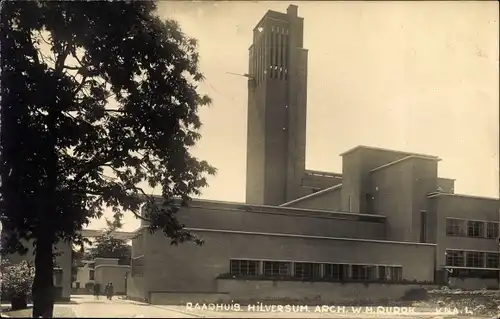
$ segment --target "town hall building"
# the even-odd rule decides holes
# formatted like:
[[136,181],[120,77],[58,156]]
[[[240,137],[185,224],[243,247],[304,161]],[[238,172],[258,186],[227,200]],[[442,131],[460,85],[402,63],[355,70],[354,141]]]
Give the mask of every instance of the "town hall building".
[[145,223],[137,231],[132,243],[133,257],[131,272],[127,282],[127,297],[158,304],[178,302],[279,299],[337,301],[352,298],[400,297],[409,287],[446,284],[463,288],[498,288],[499,260],[499,199],[463,195],[454,193],[454,180],[438,177],[438,164],[440,160],[437,156],[363,146],[357,146],[342,153],[342,171],[336,173],[307,170],[305,166],[307,98],[307,69],[308,51],[303,46],[303,18],[298,17],[298,7],[290,4],[286,13],[268,11],[253,30],[253,42],[249,50],[246,203],[194,200],[176,215],[182,224],[205,241],[205,245],[185,244],[173,247],[162,233],[150,234]]

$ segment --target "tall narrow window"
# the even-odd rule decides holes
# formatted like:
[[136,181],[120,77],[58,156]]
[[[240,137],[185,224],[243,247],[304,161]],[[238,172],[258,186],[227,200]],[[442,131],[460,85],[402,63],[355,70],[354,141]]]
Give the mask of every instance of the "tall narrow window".
[[284,52],[283,59],[284,75],[284,79],[287,80],[288,78],[289,65],[288,62],[289,51],[289,47],[288,40],[289,42],[288,28],[287,30],[286,28],[285,33],[283,40],[282,48],[282,52]]
[[499,232],[498,223],[496,222],[488,222],[487,225],[487,233],[486,237],[489,238],[498,238],[499,236]]
[[266,61],[265,56],[266,44],[264,35],[261,31],[260,42],[260,82],[263,82],[264,80],[266,69]]
[[272,78],[276,78],[276,74],[274,68],[276,66],[277,62],[276,63],[277,58],[276,37],[275,27],[273,26],[272,25],[271,34],[271,43],[270,47],[271,53],[271,60],[270,77]]
[[423,243],[425,243],[427,239],[426,237],[427,233],[427,212],[425,211],[421,211],[421,228],[420,241]]
[[255,62],[254,49],[254,45],[252,45],[249,50],[249,72],[251,76],[255,76]]
[[277,34],[277,61],[276,66],[277,78],[281,79],[282,78],[281,75],[280,67],[282,63],[282,28],[279,28]]
[[287,49],[286,42],[287,42],[286,39],[287,37],[284,31],[283,29],[281,35],[281,41],[280,45],[281,49],[281,53],[280,62],[281,62],[279,66],[281,71],[280,74],[280,78],[284,80],[284,76],[285,72],[284,71],[286,67],[285,65]]

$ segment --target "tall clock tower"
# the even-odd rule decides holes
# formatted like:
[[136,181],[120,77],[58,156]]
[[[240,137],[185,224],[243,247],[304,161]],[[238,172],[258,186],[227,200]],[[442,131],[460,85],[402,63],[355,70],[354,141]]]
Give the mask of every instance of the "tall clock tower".
[[298,6],[290,5],[285,13],[268,11],[253,30],[253,43],[249,49],[248,113],[247,140],[246,202],[253,204],[278,205],[297,198],[301,180],[305,170],[307,79],[307,64],[308,52],[303,47],[303,18],[298,17]]

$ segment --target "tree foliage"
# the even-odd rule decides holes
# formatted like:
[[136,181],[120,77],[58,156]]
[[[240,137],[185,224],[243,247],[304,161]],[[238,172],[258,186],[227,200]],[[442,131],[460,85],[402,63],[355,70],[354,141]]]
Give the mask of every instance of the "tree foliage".
[[[19,239],[33,239],[36,243],[35,254],[36,275],[33,290],[36,313],[37,303],[54,304],[45,290],[52,287],[51,247],[59,240],[82,242],[78,231],[93,218],[102,217],[105,205],[112,208],[117,219],[121,218],[124,210],[129,211],[139,218],[147,220],[151,231],[160,230],[175,243],[197,239],[178,222],[175,215],[179,207],[173,204],[174,198],[180,198],[183,205],[193,196],[200,194],[200,189],[207,185],[206,176],[216,172],[209,164],[192,156],[189,149],[200,139],[198,109],[210,103],[209,97],[198,94],[196,85],[204,79],[198,68],[196,41],[182,33],[177,22],[158,18],[155,2],[146,1],[66,2],[52,1],[10,1],[3,4],[1,24],[1,91],[2,97],[1,120],[1,161],[0,214],[8,234],[4,243],[11,251],[20,250]],[[141,215],[139,208],[143,201],[153,203],[155,199],[144,189],[145,185],[161,190],[163,203]]]
[[0,269],[2,277],[2,293],[4,293],[10,298],[17,296],[28,296],[31,294],[31,290],[34,279],[35,273],[35,269],[33,264],[29,262],[24,260],[17,264],[13,263],[6,259],[2,259],[0,265]]
[[93,244],[89,249],[88,254],[92,259],[99,258],[118,258],[120,264],[130,264],[131,256],[131,246],[127,244],[127,240],[120,239],[115,237],[114,233],[120,229],[121,224],[106,219],[108,227],[104,230],[100,236],[96,237],[92,243]]

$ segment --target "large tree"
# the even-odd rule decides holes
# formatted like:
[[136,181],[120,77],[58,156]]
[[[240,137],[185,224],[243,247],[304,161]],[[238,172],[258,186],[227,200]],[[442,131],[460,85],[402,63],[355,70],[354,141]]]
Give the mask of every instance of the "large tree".
[[[60,241],[80,241],[79,230],[93,218],[100,218],[106,205],[112,208],[116,218],[120,218],[123,211],[130,211],[139,218],[147,220],[151,231],[160,230],[175,243],[197,239],[178,222],[175,216],[178,206],[174,204],[174,198],[181,198],[184,205],[206,185],[206,176],[215,173],[214,167],[190,155],[190,149],[200,137],[198,133],[201,123],[197,114],[199,107],[209,104],[210,99],[197,93],[197,85],[203,78],[198,67],[198,57],[195,40],[184,35],[176,22],[158,18],[155,2],[145,1],[61,2],[57,1],[8,1],[3,4],[1,22],[1,187],[0,212],[7,235],[5,243],[10,250],[21,250],[20,238],[35,242],[35,276],[32,293],[34,301],[33,316],[51,317],[53,312],[53,246]],[[140,202],[155,200],[143,189],[146,185],[161,190],[163,203],[140,215]]]

